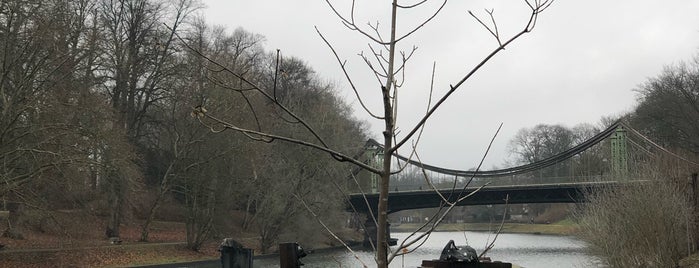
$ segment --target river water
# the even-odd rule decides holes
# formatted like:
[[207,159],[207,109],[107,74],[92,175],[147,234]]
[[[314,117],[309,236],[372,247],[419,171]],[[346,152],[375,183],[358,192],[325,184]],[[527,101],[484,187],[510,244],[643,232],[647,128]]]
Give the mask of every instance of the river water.
[[[563,267],[584,268],[596,268],[601,267],[594,257],[590,256],[585,253],[583,242],[571,236],[559,236],[524,234],[500,234],[493,249],[487,254],[492,260],[508,262],[527,268],[559,268]],[[485,247],[487,242],[493,239],[493,234],[482,232],[434,232],[423,246],[414,252],[403,257],[398,257],[391,262],[390,267],[394,268],[405,267],[418,267],[422,260],[438,259],[443,248],[449,240],[454,240],[457,246],[467,244],[474,248],[480,253]],[[337,250],[326,252],[308,254],[302,261],[306,268],[315,267],[323,268],[328,267],[362,267],[362,261],[369,267],[376,267],[373,258],[373,253],[368,251],[357,251],[357,256],[361,262],[352,254],[346,250]],[[268,259],[256,259],[253,267],[279,267],[278,257]],[[393,237],[402,241],[410,233],[392,233]]]

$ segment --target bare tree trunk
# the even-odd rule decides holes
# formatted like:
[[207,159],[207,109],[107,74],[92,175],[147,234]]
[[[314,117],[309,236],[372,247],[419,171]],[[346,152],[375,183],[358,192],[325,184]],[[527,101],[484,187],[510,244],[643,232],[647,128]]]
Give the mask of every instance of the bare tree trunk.
[[[255,217],[251,211],[253,206],[254,202],[256,202],[255,198],[255,194],[249,193],[246,204],[246,208],[242,226],[243,229],[247,230],[250,226],[250,224],[254,221]],[[258,177],[257,169],[256,168],[255,161],[251,162],[253,177],[253,181],[257,181]]]
[[155,214],[158,210],[161,204],[163,199],[169,188],[169,178],[171,175],[172,170],[175,164],[176,160],[173,160],[168,167],[166,171],[161,180],[158,194],[151,207],[144,223],[142,227],[140,241],[147,242],[149,238],[149,229],[154,219]]
[[108,192],[108,200],[109,205],[110,215],[106,229],[105,234],[107,238],[118,237],[120,236],[120,224],[122,215],[123,203],[123,198],[120,187],[116,186],[115,189],[110,189]]
[[384,99],[390,103],[386,107],[386,125],[387,129],[384,133],[384,141],[383,170],[380,177],[380,186],[378,207],[377,230],[377,263],[378,267],[387,267],[388,250],[387,223],[388,193],[389,194],[391,163],[392,156],[391,154],[393,126],[392,111],[388,94],[389,90],[384,87]]
[[388,225],[387,219],[388,197],[390,184],[391,164],[393,145],[392,141],[395,127],[394,116],[396,107],[397,93],[393,94],[394,99],[391,99],[391,90],[394,86],[394,72],[396,41],[396,22],[397,0],[393,0],[392,6],[391,29],[391,35],[389,47],[389,52],[387,78],[386,84],[382,88],[385,128],[383,133],[384,137],[384,141],[383,164],[381,176],[378,207],[377,232],[377,266],[381,268],[388,268],[388,244],[387,229]]
[[242,225],[243,230],[247,230],[254,219],[254,216],[250,216],[252,215],[252,210],[251,212],[253,201],[254,203],[253,197],[254,196],[250,195],[247,200],[245,213]]
[[22,203],[16,202],[12,202],[6,204],[9,214],[6,222],[7,224],[7,228],[2,234],[3,237],[7,237],[13,239],[25,239],[19,227],[19,224],[22,212],[22,207],[23,207]]

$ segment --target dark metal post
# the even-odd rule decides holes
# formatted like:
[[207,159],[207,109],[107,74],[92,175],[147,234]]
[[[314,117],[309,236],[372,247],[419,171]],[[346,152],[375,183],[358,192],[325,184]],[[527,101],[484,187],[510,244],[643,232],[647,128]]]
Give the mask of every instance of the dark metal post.
[[222,268],[253,268],[253,250],[248,248],[243,248],[243,246],[237,242],[230,238],[226,238],[220,246],[219,250],[221,253],[221,262]]
[[280,264],[280,268],[298,268],[304,264],[299,260],[307,255],[303,250],[297,243],[293,242],[291,243],[279,243]]
[[[363,246],[366,248],[372,248],[372,244],[377,247],[376,239],[377,235],[377,229],[374,221],[369,214],[364,225],[365,230],[364,235],[364,239]],[[397,245],[397,239],[391,237],[390,226],[390,222],[387,222],[386,226],[386,230],[387,242],[389,246],[393,246]]]

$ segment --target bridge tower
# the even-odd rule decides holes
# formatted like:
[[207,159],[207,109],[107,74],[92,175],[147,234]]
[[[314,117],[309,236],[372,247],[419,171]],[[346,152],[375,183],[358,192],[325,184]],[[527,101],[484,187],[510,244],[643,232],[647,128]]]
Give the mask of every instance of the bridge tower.
[[613,179],[619,181],[628,179],[628,170],[626,132],[626,130],[621,126],[619,126],[611,137],[611,157],[612,173]]
[[[383,161],[383,151],[381,147],[377,146],[371,146],[366,149],[366,156],[368,160],[368,164],[376,168],[381,168]],[[370,193],[379,193],[379,175],[372,173],[371,172],[369,180],[369,187]]]

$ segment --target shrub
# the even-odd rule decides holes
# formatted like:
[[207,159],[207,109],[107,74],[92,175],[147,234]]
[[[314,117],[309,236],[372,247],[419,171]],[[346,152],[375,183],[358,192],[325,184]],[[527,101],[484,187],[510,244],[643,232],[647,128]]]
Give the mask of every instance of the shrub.
[[611,188],[588,194],[589,202],[580,209],[575,215],[580,227],[580,237],[587,242],[591,254],[600,258],[603,263],[610,267],[676,267],[680,259],[688,254],[691,248],[693,222],[692,207],[687,195],[676,182],[656,181],[652,183],[631,187]]

